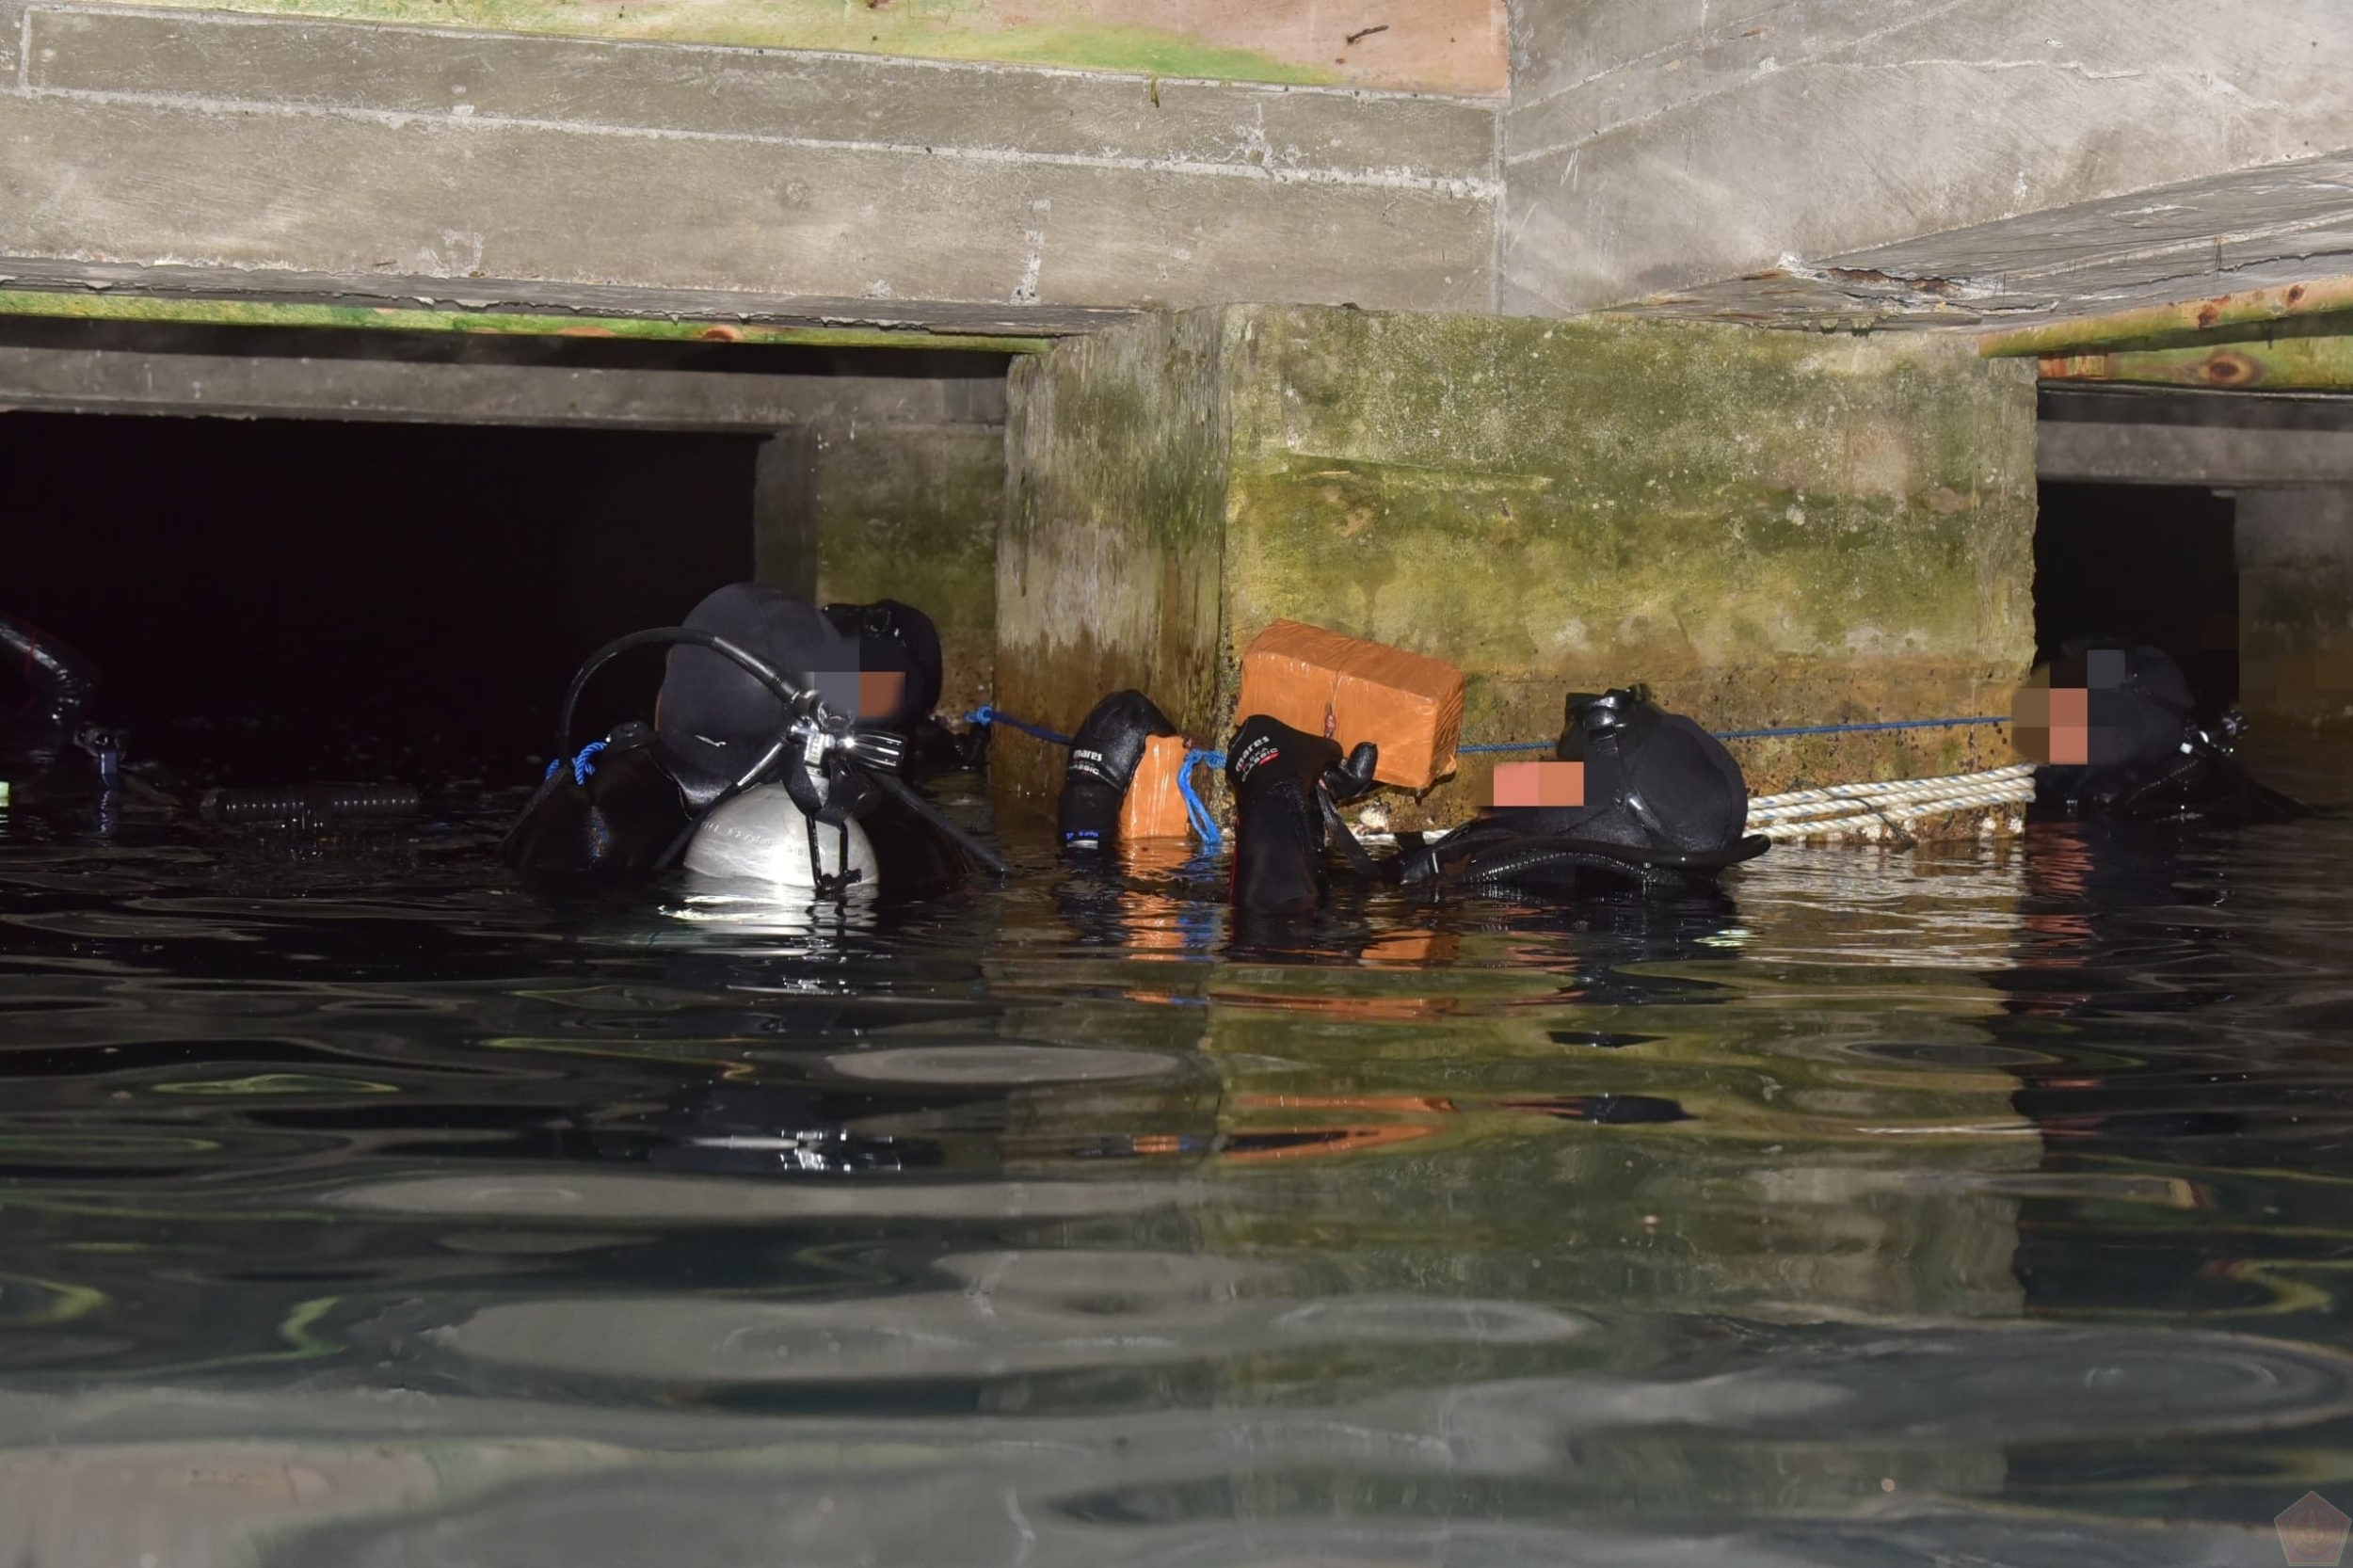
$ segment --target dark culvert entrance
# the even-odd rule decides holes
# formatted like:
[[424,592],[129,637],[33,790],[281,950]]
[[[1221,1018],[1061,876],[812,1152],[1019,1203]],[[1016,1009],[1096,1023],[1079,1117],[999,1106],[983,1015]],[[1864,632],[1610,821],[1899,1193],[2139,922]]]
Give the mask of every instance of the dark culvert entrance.
[[2118,636],[2162,648],[2181,665],[2203,712],[2217,712],[2239,696],[2238,641],[2239,592],[2234,552],[2234,501],[2210,488],[2045,481],[2041,486],[2034,551],[2037,661],[2048,660],[2072,639]]
[[[544,753],[562,688],[585,649],[626,630],[673,621],[711,586],[753,573],[753,482],[759,435],[16,413],[0,415],[0,536],[8,541],[0,605],[81,649],[102,674],[95,715],[130,730],[130,757],[154,759],[193,783],[365,778],[431,785],[472,778],[493,787],[529,780],[532,755]],[[615,669],[583,728],[648,708],[661,662],[651,654]]]

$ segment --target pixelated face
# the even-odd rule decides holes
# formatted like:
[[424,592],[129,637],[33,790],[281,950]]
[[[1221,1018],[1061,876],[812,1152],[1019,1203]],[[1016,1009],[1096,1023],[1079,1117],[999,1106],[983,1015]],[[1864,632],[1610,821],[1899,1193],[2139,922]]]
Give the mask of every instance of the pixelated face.
[[2064,657],[2036,670],[2013,696],[2013,747],[2024,760],[2051,765],[2083,765],[2112,759],[2123,749],[2124,742],[2111,712],[2126,675],[2126,656],[2121,649],[2093,649],[2085,654]]
[[1495,770],[1492,799],[1494,807],[1580,807],[1585,804],[1584,765],[1581,761],[1533,761],[1500,764]]
[[899,671],[852,670],[817,672],[816,686],[820,699],[835,712],[856,712],[861,719],[889,718],[898,712],[904,697],[905,675]]

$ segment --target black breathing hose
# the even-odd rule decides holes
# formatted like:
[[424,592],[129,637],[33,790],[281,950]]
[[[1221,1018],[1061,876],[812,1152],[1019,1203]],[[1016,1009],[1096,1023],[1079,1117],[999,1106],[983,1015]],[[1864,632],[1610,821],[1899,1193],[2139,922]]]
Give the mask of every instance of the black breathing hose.
[[578,701],[591,679],[605,664],[621,653],[645,646],[696,646],[713,651],[734,662],[790,710],[806,694],[788,678],[746,650],[712,633],[692,627],[651,628],[616,638],[592,652],[574,675],[559,711],[554,756],[571,757],[571,728]]
[[27,624],[0,614],[0,656],[20,663],[28,684],[32,687],[37,707],[52,724],[63,726],[88,707],[97,689],[97,676],[87,659]]

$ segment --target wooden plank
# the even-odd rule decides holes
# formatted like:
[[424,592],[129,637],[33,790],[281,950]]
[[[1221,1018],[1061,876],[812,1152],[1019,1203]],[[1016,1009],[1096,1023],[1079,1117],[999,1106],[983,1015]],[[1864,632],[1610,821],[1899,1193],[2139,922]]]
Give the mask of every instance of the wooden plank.
[[2089,350],[2126,348],[2172,335],[2265,324],[2300,317],[2353,311],[2353,277],[2335,277],[2186,301],[2140,308],[2102,316],[2058,322],[1983,335],[1978,341],[1980,353],[1988,357],[2081,355]]
[[2302,336],[2207,346],[2042,355],[2038,361],[2043,381],[2120,383],[2240,391],[2288,392],[2353,392],[2353,323],[2348,323],[2348,334]]

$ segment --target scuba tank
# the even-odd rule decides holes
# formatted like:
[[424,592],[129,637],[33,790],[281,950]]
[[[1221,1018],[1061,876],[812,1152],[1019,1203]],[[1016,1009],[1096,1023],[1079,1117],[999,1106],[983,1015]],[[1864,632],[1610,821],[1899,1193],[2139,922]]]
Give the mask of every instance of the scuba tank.
[[[1001,876],[1004,863],[916,792],[900,776],[907,746],[904,737],[828,706],[816,689],[713,632],[691,626],[650,629],[617,638],[593,652],[574,676],[559,711],[554,755],[546,778],[501,846],[507,862],[533,871],[659,870],[680,864],[710,874],[760,880],[829,897],[879,881],[879,858],[857,820],[879,811],[945,843],[944,849]],[[775,703],[757,728],[726,725],[716,736],[684,721],[685,697],[705,695],[680,684],[677,663],[664,683],[664,731],[632,722],[574,754],[570,723],[581,695],[596,673],[623,652],[651,647],[697,651],[721,669],[733,668]],[[902,856],[917,887],[924,881],[921,856]],[[691,684],[711,686],[704,671]]]
[[832,892],[878,888],[880,873],[872,844],[856,818],[829,824],[806,814],[783,785],[762,785],[744,791],[716,808],[699,824],[684,853],[684,869],[700,875],[760,881],[777,888],[825,896]]

